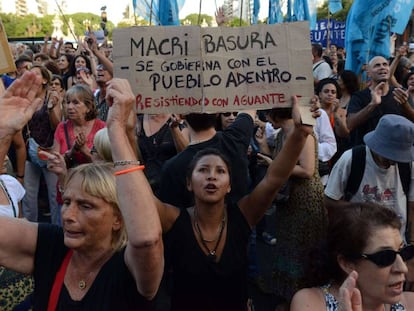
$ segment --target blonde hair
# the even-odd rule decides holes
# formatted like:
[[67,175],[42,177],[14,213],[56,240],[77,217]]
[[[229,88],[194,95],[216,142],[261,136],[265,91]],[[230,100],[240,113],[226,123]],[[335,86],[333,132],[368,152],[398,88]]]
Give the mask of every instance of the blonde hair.
[[112,206],[115,214],[121,218],[121,229],[117,231],[112,231],[112,246],[114,250],[120,250],[126,245],[127,239],[126,229],[119,206],[117,197],[115,177],[113,174],[113,166],[108,163],[86,163],[78,166],[70,170],[65,180],[64,189],[75,176],[81,176],[82,178],[81,189],[86,193],[92,196],[100,198]]
[[103,128],[96,132],[93,143],[96,150],[99,156],[106,162],[113,162],[111,148],[110,142],[107,129],[105,126],[104,128]]

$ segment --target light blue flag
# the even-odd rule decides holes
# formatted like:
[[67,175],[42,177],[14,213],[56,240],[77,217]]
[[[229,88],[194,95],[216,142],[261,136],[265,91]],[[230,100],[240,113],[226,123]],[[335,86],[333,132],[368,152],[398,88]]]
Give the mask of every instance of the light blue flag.
[[293,14],[295,22],[296,21],[302,21],[307,20],[308,22],[310,18],[309,14],[309,10],[308,1],[306,0],[294,0]]
[[342,0],[329,0],[328,7],[331,14],[334,14],[343,9],[342,4]]
[[270,0],[269,3],[269,9],[268,24],[283,23],[283,14],[281,8],[280,0]]
[[158,4],[159,12],[159,21],[160,25],[166,26],[171,25],[176,25],[174,26],[180,25],[179,16],[179,10],[177,0],[159,0],[159,6]]
[[260,0],[254,0],[253,7],[252,24],[257,24],[258,20],[258,17],[260,9]]
[[390,10],[393,1],[387,0],[355,0],[349,12],[346,25],[345,46],[347,51],[347,55],[345,68],[353,71],[357,74],[359,74],[363,65],[368,63],[371,58],[375,56],[382,56],[389,59],[390,53],[390,32],[392,28],[393,18],[392,13]]
[[403,34],[406,27],[410,18],[412,10],[414,9],[414,1],[410,0],[405,1],[393,0],[390,4],[390,10],[392,13],[393,20],[392,22],[391,31],[399,34]]
[[318,0],[308,0],[309,12],[309,16],[310,30],[314,30],[316,29],[317,19],[317,10]]

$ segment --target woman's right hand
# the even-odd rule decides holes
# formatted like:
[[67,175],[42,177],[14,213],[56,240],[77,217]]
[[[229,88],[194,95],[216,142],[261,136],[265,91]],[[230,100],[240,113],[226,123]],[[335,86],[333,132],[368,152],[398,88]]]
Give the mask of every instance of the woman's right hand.
[[38,152],[41,154],[46,157],[47,157],[47,169],[52,172],[59,176],[60,175],[64,176],[67,174],[67,170],[66,163],[64,156],[62,155],[58,152],[54,151],[50,152],[44,151],[43,150]]

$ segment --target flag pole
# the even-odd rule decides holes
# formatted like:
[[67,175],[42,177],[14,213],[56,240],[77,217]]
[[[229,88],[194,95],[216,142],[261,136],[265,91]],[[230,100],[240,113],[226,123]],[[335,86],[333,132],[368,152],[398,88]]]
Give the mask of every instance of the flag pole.
[[201,14],[202,4],[202,0],[200,0],[199,3],[199,8],[198,21],[198,25],[201,25]]
[[329,7],[328,5],[328,10],[327,27],[327,47],[325,48],[330,49],[330,21],[331,19]]

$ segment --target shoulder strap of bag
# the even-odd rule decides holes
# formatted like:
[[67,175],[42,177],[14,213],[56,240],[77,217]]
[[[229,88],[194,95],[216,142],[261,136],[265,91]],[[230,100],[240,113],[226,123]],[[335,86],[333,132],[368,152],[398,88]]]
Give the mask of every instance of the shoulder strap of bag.
[[67,145],[68,150],[72,149],[71,148],[71,145],[70,144],[68,130],[67,125],[67,121],[64,122],[64,127],[65,137]]
[[63,283],[64,278],[69,261],[72,255],[73,251],[74,250],[70,249],[65,256],[65,257],[56,275],[51,292],[49,298],[47,311],[55,311]]
[[352,157],[351,170],[345,190],[344,200],[349,201],[352,197],[357,191],[359,187],[362,180],[365,169],[366,157],[366,145],[360,145],[352,148]]
[[407,196],[409,191],[411,178],[411,163],[398,163],[398,166],[400,178],[403,190],[406,196]]
[[323,62],[324,61],[322,61],[316,65],[313,69],[314,72]]
[[4,182],[1,178],[0,181],[0,185],[3,191],[5,192],[12,207],[14,218],[17,218],[16,209],[13,201],[5,184],[4,183]]

